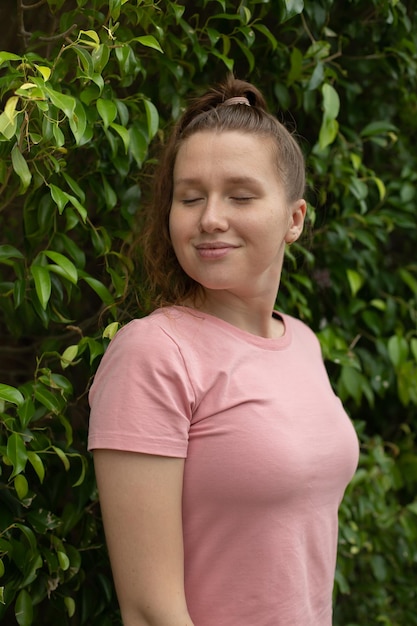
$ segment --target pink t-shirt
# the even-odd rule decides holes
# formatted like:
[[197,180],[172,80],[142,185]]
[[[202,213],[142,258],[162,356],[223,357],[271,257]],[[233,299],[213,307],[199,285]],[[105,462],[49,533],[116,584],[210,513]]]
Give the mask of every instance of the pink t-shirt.
[[185,587],[188,609],[195,626],[330,626],[332,621],[332,595],[338,535],[338,507],[358,462],[358,442],[354,429],[330,385],[316,337],[302,322],[282,314],[286,332],[280,339],[268,339],[249,334],[213,316],[180,307],[157,310],[146,318],[132,321],[117,333],[103,358],[90,393],[91,415],[88,448],[106,448],[186,458],[183,494],[183,524],[185,555]]

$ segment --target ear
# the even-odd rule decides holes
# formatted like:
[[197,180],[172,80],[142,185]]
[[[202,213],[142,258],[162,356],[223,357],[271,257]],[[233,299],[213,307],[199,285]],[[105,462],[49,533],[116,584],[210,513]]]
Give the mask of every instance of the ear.
[[296,241],[302,233],[307,207],[306,203],[304,199],[299,199],[292,204],[290,208],[290,215],[289,226],[285,238],[286,243],[290,244]]

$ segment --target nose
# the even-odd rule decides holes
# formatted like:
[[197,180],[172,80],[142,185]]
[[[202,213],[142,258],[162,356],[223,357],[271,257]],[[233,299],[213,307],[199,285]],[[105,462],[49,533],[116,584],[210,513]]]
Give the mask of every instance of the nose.
[[223,232],[227,230],[228,226],[228,221],[224,205],[220,199],[216,198],[210,198],[209,196],[204,206],[200,218],[200,231],[209,233],[218,231]]

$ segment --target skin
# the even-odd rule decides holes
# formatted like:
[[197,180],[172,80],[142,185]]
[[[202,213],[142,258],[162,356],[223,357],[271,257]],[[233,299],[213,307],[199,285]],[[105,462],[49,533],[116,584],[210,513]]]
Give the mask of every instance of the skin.
[[[202,286],[204,296],[198,304],[199,308],[249,332],[265,337],[280,337],[284,331],[282,323],[271,316],[280,280],[285,246],[298,238],[302,230],[306,207],[304,200],[289,203],[275,166],[273,143],[264,137],[235,132],[212,132],[198,132],[186,140],[178,152],[174,173],[174,191],[170,217],[170,232],[175,252],[183,269]],[[94,463],[108,548],[124,626],[193,626],[185,600],[182,519],[182,492],[184,459],[108,450],[94,450]]]
[[194,626],[187,609],[184,591],[182,516],[181,504],[184,460],[180,459],[120,451],[99,449],[94,451],[94,461],[102,514],[114,580],[124,626]]
[[278,322],[271,315],[279,285],[286,243],[294,242],[302,232],[307,203],[302,199],[288,203],[284,188],[278,176],[274,158],[273,140],[236,131],[220,132],[197,132],[186,140],[179,150],[174,169],[174,188],[170,219],[170,234],[175,253],[184,271],[203,287],[204,299],[198,307],[243,329],[264,337],[275,337],[283,332]]

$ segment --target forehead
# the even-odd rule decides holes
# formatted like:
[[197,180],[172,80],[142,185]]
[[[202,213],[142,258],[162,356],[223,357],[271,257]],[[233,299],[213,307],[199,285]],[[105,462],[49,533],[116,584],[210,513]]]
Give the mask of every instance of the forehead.
[[272,138],[257,134],[238,131],[198,131],[183,141],[178,150],[174,166],[174,183],[176,184],[190,178],[209,175],[216,175],[233,179],[237,182],[272,175],[275,179],[277,172],[275,142]]

